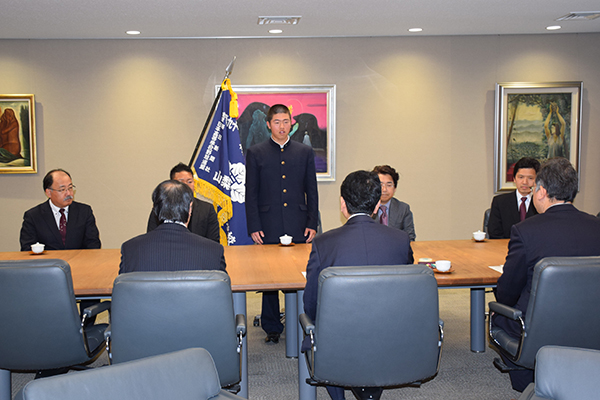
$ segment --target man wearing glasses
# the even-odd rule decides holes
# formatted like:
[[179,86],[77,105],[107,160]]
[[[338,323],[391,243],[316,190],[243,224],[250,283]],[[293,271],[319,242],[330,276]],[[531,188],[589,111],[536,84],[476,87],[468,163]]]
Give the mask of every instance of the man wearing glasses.
[[75,202],[74,197],[75,187],[72,183],[70,174],[62,169],[55,169],[48,172],[43,180],[43,186],[45,193],[49,200],[32,208],[25,212],[20,235],[21,251],[29,251],[32,244],[38,242],[44,244],[46,250],[87,249],[99,249],[101,245],[98,228],[91,207],[86,204]]

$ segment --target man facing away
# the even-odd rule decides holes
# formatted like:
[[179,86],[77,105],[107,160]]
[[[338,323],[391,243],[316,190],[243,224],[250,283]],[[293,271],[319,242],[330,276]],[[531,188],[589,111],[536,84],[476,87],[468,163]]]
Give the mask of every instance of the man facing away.
[[381,224],[404,231],[408,234],[411,241],[415,240],[416,236],[413,219],[413,215],[409,205],[407,203],[397,200],[394,196],[399,178],[399,175],[396,170],[388,165],[375,166],[373,172],[378,174],[381,184],[381,203],[376,215],[374,213],[374,219]]
[[34,207],[24,213],[23,222],[20,234],[20,241],[21,251],[30,251],[31,245],[38,242],[44,244],[46,250],[93,249],[99,249],[101,245],[94,215],[89,205],[74,201],[75,188],[70,175],[67,171],[60,169],[53,169],[46,174],[43,180],[43,189],[49,200]]
[[[346,224],[336,229],[331,230],[315,238],[307,266],[307,281],[303,299],[305,312],[314,322],[316,318],[318,283],[318,278],[321,271],[330,266],[396,265],[413,264],[413,254],[410,244],[410,240],[406,232],[376,223],[372,218],[373,214],[377,212],[381,195],[381,184],[376,172],[356,171],[346,177],[341,186],[340,208],[342,213],[347,219]],[[344,399],[344,390],[340,387],[327,387],[328,392],[334,400]]]
[[223,246],[189,231],[187,225],[191,215],[194,196],[193,192],[187,185],[175,180],[161,182],[152,193],[153,211],[158,217],[160,224],[153,230],[145,234],[133,238],[122,244],[121,249],[121,260],[119,273],[123,273],[139,271],[169,271],[192,270],[226,270]]
[[[522,310],[524,319],[529,301],[534,267],[537,262],[546,257],[567,256],[600,256],[600,219],[576,209],[572,203],[577,193],[578,187],[577,173],[568,160],[561,158],[552,158],[543,164],[535,180],[536,185],[533,190],[533,203],[539,214],[512,227],[509,247],[502,274],[498,281],[495,295],[498,302]],[[521,334],[520,323],[497,314],[493,317],[493,324],[501,328],[514,338],[519,338]],[[509,371],[513,389],[523,391],[527,385],[533,381],[533,371],[527,370]],[[511,362],[503,356],[505,363],[510,366]]]
[[[318,218],[318,197],[314,154],[312,148],[289,138],[292,123],[289,108],[278,103],[270,108],[267,115],[267,125],[271,132],[271,138],[248,149],[246,157],[246,189],[245,202],[248,233],[256,244],[279,244],[279,237],[285,234],[292,236],[295,243],[311,243],[316,233]],[[280,320],[279,296],[277,291],[268,291],[263,293],[261,323],[263,330],[267,333],[266,342],[277,343],[283,330],[283,325]]]
[[[199,199],[193,198],[192,213],[188,224],[188,228],[191,232],[219,243],[220,242],[219,225],[216,213],[213,205]],[[190,167],[181,162],[171,169],[170,174],[170,179],[185,183],[194,193],[194,182],[193,173]],[[158,216],[153,212],[151,212],[148,221],[147,228],[147,232],[154,230],[159,224]]]
[[513,171],[514,181],[517,189],[513,192],[508,193],[495,196],[492,202],[490,215],[488,223],[488,233],[490,239],[495,239],[510,238],[511,227],[515,224],[537,214],[536,208],[531,205],[531,187],[534,186],[536,175],[540,168],[540,164],[535,158],[525,157],[516,162]]

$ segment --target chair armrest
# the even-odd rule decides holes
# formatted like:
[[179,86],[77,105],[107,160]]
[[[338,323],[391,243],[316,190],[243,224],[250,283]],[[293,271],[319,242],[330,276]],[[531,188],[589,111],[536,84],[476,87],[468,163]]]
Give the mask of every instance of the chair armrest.
[[299,315],[299,321],[306,335],[310,335],[311,332],[315,330],[315,325],[307,314],[304,313]]
[[111,305],[111,301],[102,301],[104,302],[97,303],[85,308],[83,312],[83,315],[88,319],[101,313],[105,311],[110,311]]
[[111,337],[111,324],[109,324],[104,333],[105,342],[106,341],[110,341]]
[[493,312],[497,313],[506,317],[513,320],[517,320],[522,317],[522,311],[512,307],[504,305],[504,304],[496,302],[489,302],[489,310]]
[[243,314],[236,314],[235,318],[236,320],[236,332],[239,336],[240,333],[243,336],[247,335],[246,334],[247,327],[246,326],[246,316]]

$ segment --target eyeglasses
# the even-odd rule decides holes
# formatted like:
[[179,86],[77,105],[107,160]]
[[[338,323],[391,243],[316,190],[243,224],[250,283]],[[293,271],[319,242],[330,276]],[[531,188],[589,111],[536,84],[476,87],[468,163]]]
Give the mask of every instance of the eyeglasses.
[[69,187],[63,188],[58,189],[48,188],[49,190],[54,191],[58,193],[62,194],[67,191],[70,191],[75,192],[76,190],[76,186],[74,185],[70,185]]
[[383,183],[382,181],[381,186],[382,188],[386,188],[390,189],[394,188],[394,186],[393,182],[391,182]]

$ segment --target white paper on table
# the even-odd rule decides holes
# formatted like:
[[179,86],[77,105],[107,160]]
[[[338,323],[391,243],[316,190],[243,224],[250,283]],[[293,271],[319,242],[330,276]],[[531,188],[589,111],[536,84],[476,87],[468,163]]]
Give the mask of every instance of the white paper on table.
[[501,266],[490,266],[488,267],[500,273],[501,275],[503,272],[503,265],[499,265]]
[[302,274],[306,280],[306,272],[304,271],[303,270]]

